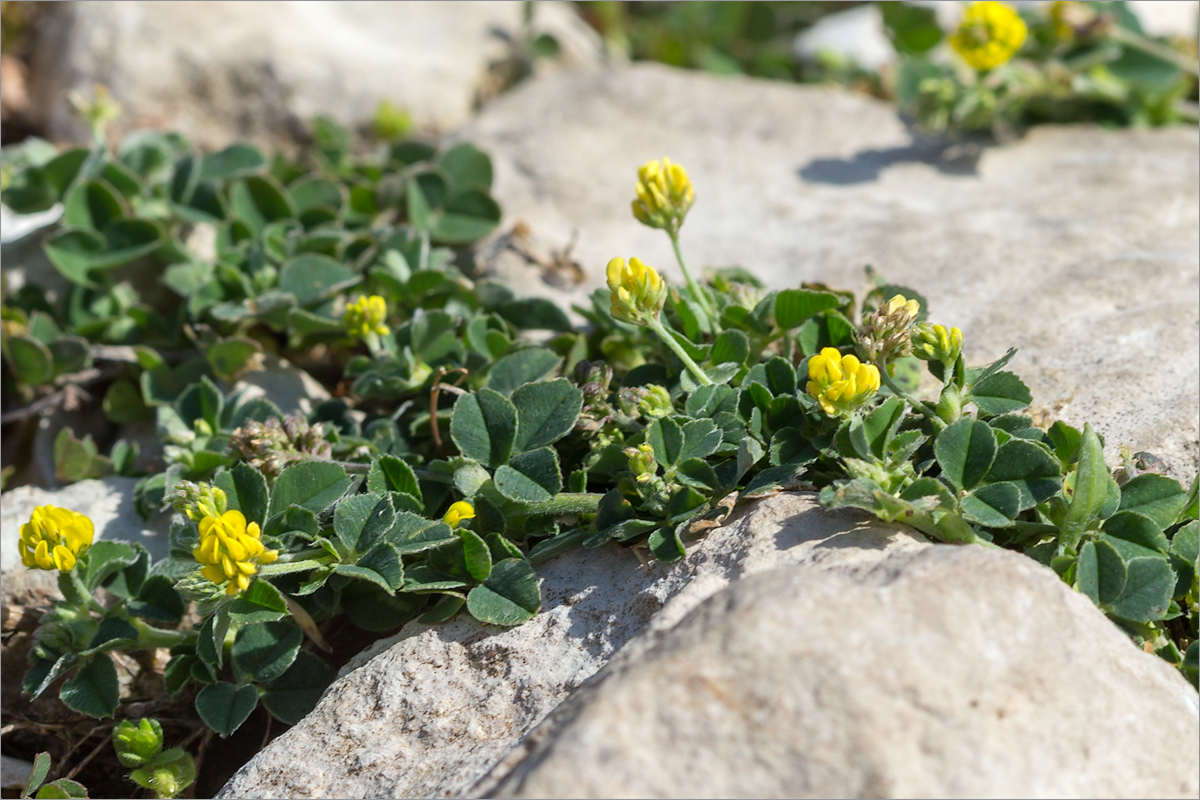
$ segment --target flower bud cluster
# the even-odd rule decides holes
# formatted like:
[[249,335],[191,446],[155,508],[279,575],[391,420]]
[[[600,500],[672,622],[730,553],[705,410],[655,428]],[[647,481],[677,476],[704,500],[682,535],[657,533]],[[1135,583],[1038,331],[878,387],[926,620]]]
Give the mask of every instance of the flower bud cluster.
[[694,201],[694,188],[684,168],[664,157],[661,161],[651,161],[644,164],[638,169],[638,183],[635,189],[636,197],[632,204],[633,214],[637,220],[650,227],[665,230],[673,234],[677,232]]
[[867,361],[887,364],[897,358],[906,356],[912,353],[909,331],[916,320],[920,310],[919,301],[906,299],[903,295],[897,294],[873,312],[864,322],[859,331],[859,342]]
[[302,417],[290,416],[282,421],[272,416],[265,424],[252,419],[233,432],[230,438],[229,451],[251,466],[270,476],[277,476],[288,466],[294,462],[310,459],[328,459],[332,451],[331,445],[324,437],[323,423],[310,424]]
[[615,319],[637,324],[658,317],[666,300],[667,289],[658,272],[635,257],[628,260],[617,257],[610,260],[606,268],[607,283],[612,294],[610,312]]

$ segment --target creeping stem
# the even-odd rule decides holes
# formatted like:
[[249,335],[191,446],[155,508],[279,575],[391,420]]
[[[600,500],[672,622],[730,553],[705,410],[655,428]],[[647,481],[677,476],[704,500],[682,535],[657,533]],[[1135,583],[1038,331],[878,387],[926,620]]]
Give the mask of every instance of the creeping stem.
[[931,420],[938,431],[945,429],[948,425],[935,411],[903,389],[889,375],[885,364],[880,360],[875,360],[875,366],[879,371],[882,382],[886,385],[893,394],[904,399],[917,411]]

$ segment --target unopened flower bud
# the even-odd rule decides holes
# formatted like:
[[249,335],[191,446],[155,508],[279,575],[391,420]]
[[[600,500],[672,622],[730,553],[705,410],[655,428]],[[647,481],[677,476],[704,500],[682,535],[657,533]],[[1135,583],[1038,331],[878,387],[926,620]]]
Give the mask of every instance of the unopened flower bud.
[[649,227],[663,229],[672,233],[677,231],[694,201],[694,190],[691,182],[683,167],[665,158],[660,161],[651,161],[644,164],[638,169],[638,183],[636,187],[636,197],[632,204],[634,217]]
[[611,259],[606,268],[607,283],[612,295],[610,312],[615,319],[638,324],[646,319],[657,318],[665,302],[667,289],[658,272],[635,257],[626,261],[620,257]]

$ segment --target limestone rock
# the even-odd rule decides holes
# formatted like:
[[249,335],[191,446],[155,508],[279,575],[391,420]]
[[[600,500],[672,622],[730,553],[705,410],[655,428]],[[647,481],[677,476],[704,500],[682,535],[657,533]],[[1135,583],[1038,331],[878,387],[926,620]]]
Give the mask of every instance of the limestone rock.
[[526,84],[491,104],[460,134],[494,155],[496,196],[504,209],[506,229],[520,222],[550,249],[562,249],[577,235],[571,255],[586,271],[586,281],[569,293],[545,283],[540,269],[508,250],[495,260],[496,271],[531,292],[579,303],[604,281],[604,266],[613,256],[636,256],[682,282],[666,235],[638,224],[628,211],[639,164],[665,155],[686,166],[696,187],[696,201],[682,230],[682,246],[693,269],[741,265],[778,289],[813,280],[857,291],[864,283],[863,266],[873,264],[887,280],[924,294],[933,320],[962,328],[969,364],[986,364],[1014,346],[1021,350],[1009,367],[1025,380],[1042,410],[1077,427],[1088,421],[1106,438],[1106,454],[1114,464],[1120,444],[1162,456],[1173,476],[1191,481],[1200,451],[1200,326],[1200,148],[1193,128],[1108,131],[1090,126],[1039,127],[1019,141],[982,150],[915,139],[887,103],[832,89],[684,72],[656,65],[636,65],[605,73],[565,74]]
[[[234,136],[265,142],[297,140],[315,115],[328,114],[355,127],[370,120],[381,98],[408,110],[419,129],[445,131],[463,122],[481,98],[496,90],[494,72],[517,54],[523,35],[521,2],[474,2],[456,3],[284,2],[268,4],[222,4],[144,0],[140,2],[64,3],[47,10],[41,22],[29,84],[32,106],[51,138],[87,140],[87,128],[75,117],[65,97],[71,89],[90,93],[95,83],[105,84],[123,108],[117,131],[140,127],[167,127],[181,130],[204,148],[221,148]],[[565,4],[538,4],[532,23],[532,34],[552,33],[560,44],[559,64],[573,66],[599,63],[602,49],[598,36]]]
[[264,397],[274,403],[284,414],[309,413],[318,405],[331,397],[328,391],[306,371],[295,367],[286,360],[271,356],[264,359],[264,368],[246,373],[233,387],[234,392],[246,390],[245,399]]
[[866,574],[892,554],[906,554],[929,547],[915,534],[888,528],[855,512],[824,512],[811,494],[783,494],[754,505],[696,545],[684,562],[643,570],[630,551],[614,547],[572,553],[541,566],[543,609],[534,619],[513,629],[490,628],[462,618],[434,627],[411,624],[351,662],[311,714],[249,761],[220,792],[218,797],[368,797],[459,796],[518,744],[519,739],[623,646],[640,633],[673,625],[700,602],[742,576],[801,562],[848,574]]
[[475,797],[1195,797],[1200,789],[1200,741],[1196,693],[1170,665],[1137,649],[1082,596],[1068,589],[1051,571],[1015,553],[938,545],[891,557],[858,576],[799,565],[748,578],[712,596],[671,629],[631,644],[529,736],[520,760],[506,764],[472,791]]

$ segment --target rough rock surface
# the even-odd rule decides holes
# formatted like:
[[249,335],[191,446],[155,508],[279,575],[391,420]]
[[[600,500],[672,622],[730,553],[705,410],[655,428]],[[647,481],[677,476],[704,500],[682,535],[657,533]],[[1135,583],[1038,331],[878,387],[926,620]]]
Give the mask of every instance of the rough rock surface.
[[642,632],[672,626],[700,602],[738,578],[789,564],[810,564],[844,574],[866,574],[890,553],[905,553],[930,547],[915,534],[886,527],[855,512],[825,513],[810,494],[786,494],[761,502],[696,545],[684,562],[644,570],[628,550],[607,547],[557,558],[541,567],[543,610],[531,621],[512,629],[485,627],[463,618],[435,627],[410,624],[395,637],[381,641],[349,665],[310,715],[259,753],[234,776],[218,797],[392,797],[461,795],[497,761],[514,748],[522,736],[608,660],[616,650]]
[[[52,138],[87,140],[87,129],[75,116],[66,98],[71,89],[90,93],[95,83],[105,84],[124,109],[118,128],[165,127],[181,129],[203,147],[224,148],[232,135],[262,141],[297,140],[315,115],[329,114],[349,125],[369,122],[381,98],[409,111],[418,128],[444,131],[464,122],[479,100],[501,88],[496,72],[518,52],[523,35],[521,2],[406,3],[332,2],[227,3],[146,1],[140,2],[64,3],[46,11],[30,76],[31,107],[44,115],[40,121]],[[597,64],[602,50],[598,36],[565,4],[538,5],[532,24],[533,33],[551,32],[560,44],[559,63],[568,66]]]
[[541,281],[543,271],[509,250],[496,259],[497,270],[529,291],[577,302],[604,281],[603,267],[612,256],[637,256],[681,282],[667,237],[636,222],[629,211],[638,164],[665,156],[686,166],[696,187],[696,202],[682,230],[683,248],[693,269],[742,265],[777,289],[812,280],[857,290],[864,284],[863,266],[873,264],[888,281],[911,287],[926,296],[933,320],[962,328],[969,364],[985,364],[1014,346],[1021,350],[1010,366],[1028,383],[1037,404],[1072,425],[1091,422],[1106,439],[1106,455],[1115,464],[1120,444],[1162,456],[1171,474],[1188,481],[1196,474],[1200,432],[1200,152],[1194,128],[1110,131],[1088,126],[1038,127],[1020,141],[981,150],[914,139],[889,104],[831,89],[683,72],[655,65],[637,65],[610,72],[553,76],[518,88],[492,104],[460,134],[494,155],[495,191],[510,227],[520,221],[546,252],[564,248],[578,234],[571,254],[586,271],[585,282],[568,294]]
[[1200,789],[1200,739],[1196,694],[1169,664],[1139,651],[1082,596],[1070,590],[1052,572],[1019,555],[973,547],[935,546],[891,554],[875,568],[857,575],[795,566],[742,580],[708,599],[672,629],[634,642],[530,735],[523,758],[474,790],[483,797],[1195,797]]

